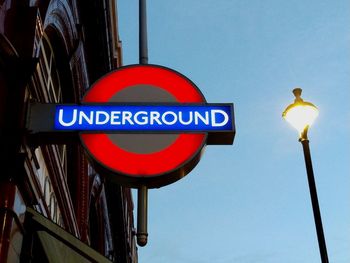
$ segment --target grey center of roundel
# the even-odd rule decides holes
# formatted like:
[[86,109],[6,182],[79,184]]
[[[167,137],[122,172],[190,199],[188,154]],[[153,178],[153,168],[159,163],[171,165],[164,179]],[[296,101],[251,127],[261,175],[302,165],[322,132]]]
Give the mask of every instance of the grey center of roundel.
[[[121,148],[127,151],[142,154],[148,154],[160,151],[171,145],[178,137],[180,135],[174,134],[108,134],[108,136],[113,143],[117,145]],[[161,102],[177,102],[175,97],[169,93],[165,90],[155,86],[147,85],[135,85],[122,90],[114,95],[109,101],[110,102],[138,103],[147,102],[147,103],[154,102],[158,103]]]

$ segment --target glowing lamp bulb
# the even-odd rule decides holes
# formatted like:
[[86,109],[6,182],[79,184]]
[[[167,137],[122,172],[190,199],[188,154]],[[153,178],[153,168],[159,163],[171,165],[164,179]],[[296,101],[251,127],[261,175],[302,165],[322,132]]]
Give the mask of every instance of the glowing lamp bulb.
[[296,98],[293,104],[289,105],[285,110],[282,115],[284,119],[286,119],[288,123],[289,123],[296,129],[297,129],[300,134],[307,128],[313,124],[319,113],[318,109],[316,106],[309,102],[304,102],[300,97],[301,93],[301,89],[298,88],[293,90],[293,92],[296,97]]

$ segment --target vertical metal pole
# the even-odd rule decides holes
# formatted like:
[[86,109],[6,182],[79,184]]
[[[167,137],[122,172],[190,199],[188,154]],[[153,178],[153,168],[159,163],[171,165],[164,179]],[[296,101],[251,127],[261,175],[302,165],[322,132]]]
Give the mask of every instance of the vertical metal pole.
[[148,202],[148,188],[145,186],[141,186],[138,190],[138,196],[137,227],[137,241],[138,245],[142,246],[146,246],[148,238],[147,223]]
[[[138,190],[138,209],[137,214],[137,242],[139,246],[146,246],[148,239],[147,223],[148,211],[148,188],[145,186],[141,186]],[[148,64],[148,54],[147,33],[147,25],[146,4],[146,0],[139,0],[139,64]]]
[[146,0],[139,0],[139,63],[142,64],[148,64],[148,52],[147,33],[147,21],[146,4]]
[[309,144],[309,140],[307,139],[300,139],[301,144],[302,143],[307,173],[309,187],[312,204],[313,211],[317,234],[319,246],[319,249],[321,257],[322,263],[329,263],[328,258],[326,244],[323,229],[321,217],[318,200],[315,182],[312,164],[310,151]]

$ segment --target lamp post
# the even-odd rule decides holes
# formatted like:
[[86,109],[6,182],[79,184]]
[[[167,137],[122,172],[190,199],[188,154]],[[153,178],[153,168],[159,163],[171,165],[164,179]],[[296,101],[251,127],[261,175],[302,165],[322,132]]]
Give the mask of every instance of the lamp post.
[[292,126],[298,130],[299,134],[299,141],[301,142],[303,149],[305,162],[312,205],[317,234],[318,241],[321,259],[323,263],[329,263],[328,258],[321,217],[318,200],[314,176],[309,145],[309,142],[307,134],[309,128],[312,124],[318,115],[318,110],[316,106],[309,102],[305,102],[300,98],[302,90],[299,88],[297,88],[292,91],[296,97],[294,103],[288,106],[282,114],[283,118],[287,120]]
[[[138,197],[137,220],[137,244],[142,247],[146,245],[148,241],[148,232],[147,228],[148,224],[148,188],[145,186],[141,186],[138,190]],[[146,0],[139,0],[139,64],[148,64],[148,51],[147,30],[147,19]]]

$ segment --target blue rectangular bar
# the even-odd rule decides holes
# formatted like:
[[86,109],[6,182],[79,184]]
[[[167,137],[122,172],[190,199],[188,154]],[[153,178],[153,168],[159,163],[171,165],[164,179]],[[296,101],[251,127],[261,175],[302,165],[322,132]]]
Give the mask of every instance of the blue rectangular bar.
[[180,105],[117,105],[111,104],[109,105],[56,105],[55,115],[54,129],[58,131],[115,131],[128,131],[149,132],[153,131],[157,132],[168,131],[166,132],[176,131],[174,132],[189,131],[207,132],[214,131],[234,131],[233,118],[233,104],[227,104]]

